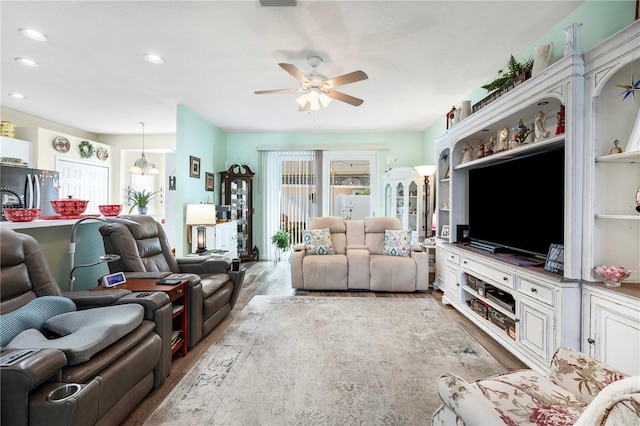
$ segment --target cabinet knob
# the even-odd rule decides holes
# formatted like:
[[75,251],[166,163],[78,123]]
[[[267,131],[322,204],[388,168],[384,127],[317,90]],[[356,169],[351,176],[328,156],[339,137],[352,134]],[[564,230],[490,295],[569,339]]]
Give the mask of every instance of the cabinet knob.
[[467,261],[465,261],[467,260],[463,261],[463,264],[467,265]]
[[589,344],[594,344],[595,342],[596,341],[592,338],[588,338],[587,341]]
[[178,295],[179,294],[183,292],[183,291],[184,290],[180,289],[178,290],[177,291]]
[[455,284],[457,285],[455,286],[460,287],[460,284],[458,283]]
[[505,276],[503,276],[503,281],[509,281],[509,278]]
[[516,323],[520,322],[520,319],[518,318],[514,318],[514,322]]
[[533,293],[537,293],[537,289],[536,288],[532,288],[529,290]]

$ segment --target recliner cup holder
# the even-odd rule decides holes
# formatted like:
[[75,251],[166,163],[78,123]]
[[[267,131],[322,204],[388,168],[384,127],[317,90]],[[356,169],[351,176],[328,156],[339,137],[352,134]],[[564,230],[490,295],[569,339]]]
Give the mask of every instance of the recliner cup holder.
[[81,384],[65,384],[55,389],[49,393],[47,397],[47,401],[54,402],[61,402],[77,394],[81,389]]

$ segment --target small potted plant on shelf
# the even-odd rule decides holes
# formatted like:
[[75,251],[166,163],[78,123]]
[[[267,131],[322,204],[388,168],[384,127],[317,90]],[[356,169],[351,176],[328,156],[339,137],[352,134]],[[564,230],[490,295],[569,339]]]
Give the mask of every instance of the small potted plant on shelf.
[[131,208],[130,206],[129,215],[133,210],[137,205],[139,214],[143,215],[147,213],[148,205],[153,199],[156,194],[161,191],[148,192],[144,189],[141,191],[129,190],[128,197],[128,202],[132,203]]
[[281,228],[271,237],[271,241],[276,247],[276,258],[274,263],[278,263],[281,257],[281,253],[285,253],[289,250],[290,238],[290,234],[286,229]]
[[530,58],[522,62],[520,62],[511,55],[508,63],[506,72],[502,69],[498,71],[498,78],[486,85],[481,87],[490,92],[496,90],[516,79],[521,78],[523,81],[530,77],[533,66],[533,58]]

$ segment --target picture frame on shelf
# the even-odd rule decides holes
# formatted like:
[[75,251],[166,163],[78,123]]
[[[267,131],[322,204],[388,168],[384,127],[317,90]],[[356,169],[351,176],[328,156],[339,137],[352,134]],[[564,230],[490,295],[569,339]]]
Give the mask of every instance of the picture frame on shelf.
[[545,264],[544,269],[547,271],[560,274],[564,272],[564,246],[560,244],[551,244],[549,250],[547,258]]
[[444,238],[449,238],[450,236],[450,226],[448,225],[443,225],[441,229],[441,237]]
[[205,172],[205,190],[213,192],[215,183],[214,175],[213,173]]
[[199,178],[201,174],[200,169],[200,158],[192,156],[190,156],[190,177]]

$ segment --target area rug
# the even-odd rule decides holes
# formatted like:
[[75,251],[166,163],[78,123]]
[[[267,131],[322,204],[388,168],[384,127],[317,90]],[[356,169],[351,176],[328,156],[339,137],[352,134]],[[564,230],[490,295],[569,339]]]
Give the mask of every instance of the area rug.
[[505,372],[504,368],[471,336],[446,314],[436,301],[426,298],[407,299],[399,298],[335,297],[295,296],[291,297],[256,296],[160,405],[145,424],[154,425],[429,425],[433,411],[440,405],[435,389],[436,378],[445,371],[456,373],[468,380]]

